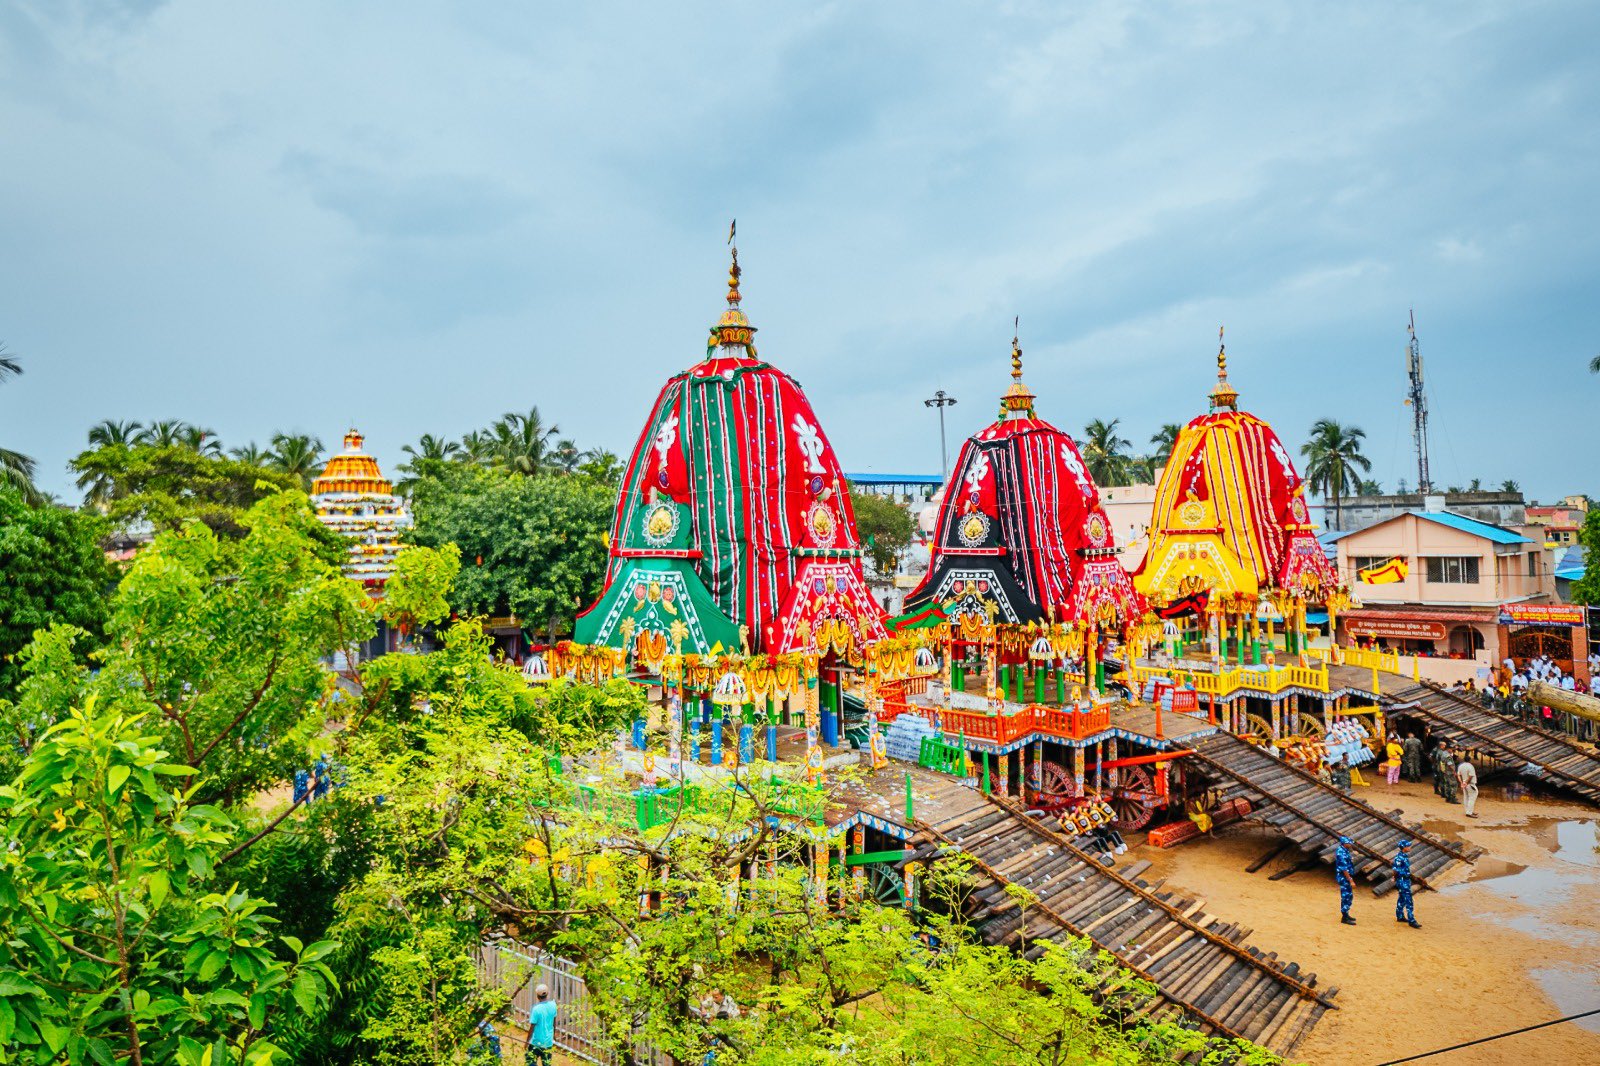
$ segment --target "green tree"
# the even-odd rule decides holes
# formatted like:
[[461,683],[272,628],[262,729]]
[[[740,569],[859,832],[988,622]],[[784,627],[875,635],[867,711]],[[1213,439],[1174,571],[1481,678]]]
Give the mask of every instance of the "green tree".
[[908,509],[880,495],[851,491],[851,501],[858,528],[874,570],[881,575],[889,575],[895,571],[899,554],[910,544],[914,531],[914,524]]
[[143,428],[142,423],[135,421],[108,420],[99,422],[89,429],[87,437],[90,447],[99,447],[116,444],[128,446],[138,443]]
[[[175,530],[191,519],[197,519],[223,535],[243,535],[242,515],[257,501],[280,490],[300,487],[299,479],[235,458],[206,456],[183,444],[167,445],[147,443],[132,446],[113,444],[92,449],[79,454],[70,464],[87,499],[101,508],[116,528],[126,529],[148,524],[158,529]],[[333,533],[325,541],[332,552],[336,545]]]
[[1518,482],[1509,478],[1501,482],[1500,491],[1506,493],[1518,493],[1521,491]]
[[[19,491],[27,502],[38,502],[40,497],[34,483],[36,465],[34,459],[20,452],[0,447],[0,486],[9,486]],[[0,382],[23,373],[21,365],[16,358],[4,354],[4,346],[0,344]]]
[[504,472],[532,476],[559,467],[558,425],[545,423],[537,407],[532,407],[527,414],[508,413],[491,425],[489,433],[493,448],[492,463]]
[[579,474],[614,490],[620,486],[625,470],[623,463],[616,453],[603,449],[591,449],[584,453],[583,459],[578,468]]
[[288,434],[278,433],[272,439],[272,451],[268,463],[273,469],[293,477],[299,487],[309,489],[314,478],[323,466],[322,455],[324,447],[320,439],[306,434]]
[[191,427],[181,420],[168,419],[153,422],[140,433],[137,443],[161,447],[190,447],[189,442],[192,438]]
[[216,890],[213,875],[219,855],[230,845],[232,825],[220,810],[190,802],[192,768],[174,762],[138,717],[97,712],[92,700],[47,731],[11,784],[0,788],[0,815],[13,846],[0,853],[0,926],[7,931],[0,953],[0,1043],[9,1061],[36,1063],[176,1063],[188,1066],[274,1062],[273,1030],[281,1015],[294,1010],[314,1017],[324,1008],[333,974],[322,961],[337,945],[274,941],[263,901],[232,889]]
[[1088,471],[1097,484],[1103,486],[1127,485],[1132,458],[1127,451],[1132,442],[1117,434],[1121,419],[1114,419],[1109,422],[1097,419],[1085,425],[1082,451]]
[[1164,466],[1170,456],[1183,427],[1175,423],[1165,423],[1150,439],[1150,443],[1155,446],[1153,456],[1157,461],[1158,466]]
[[1371,463],[1360,451],[1366,433],[1358,427],[1347,427],[1332,419],[1319,419],[1311,426],[1310,439],[1301,447],[1301,452],[1307,459],[1305,477],[1308,485],[1333,503],[1335,512],[1334,528],[1342,528],[1342,500],[1348,489],[1359,482],[1361,474],[1370,471]]
[[460,444],[425,433],[415,445],[406,444],[401,448],[408,458],[398,466],[398,472],[402,475],[395,485],[397,493],[407,496],[422,477],[442,474],[446,464],[464,462],[465,458]]
[[112,601],[107,646],[98,653],[101,668],[92,676],[73,664],[67,650],[81,634],[62,627],[47,632],[29,653],[30,672],[12,714],[14,733],[60,720],[70,707],[96,695],[103,706],[130,715],[146,715],[163,730],[163,743],[205,774],[202,796],[214,802],[238,803],[286,778],[299,765],[336,705],[337,684],[321,661],[338,649],[346,651],[370,635],[373,624],[366,596],[323,556],[318,524],[302,493],[290,492],[265,498],[241,518],[248,532],[237,541],[220,538],[200,522],[161,534],[133,560]]
[[265,467],[270,465],[272,461],[272,452],[263,448],[251,441],[246,445],[230,449],[228,454],[233,458],[241,462],[257,467]]
[[408,538],[414,543],[435,548],[454,542],[461,550],[463,565],[450,596],[451,608],[461,616],[516,616],[530,628],[543,629],[554,638],[569,631],[576,612],[598,594],[607,558],[606,537],[614,504],[614,489],[586,479],[556,476],[525,477],[460,466],[420,481],[413,489],[415,525]]
[[30,507],[17,490],[0,487],[0,573],[6,576],[0,584],[0,701],[14,698],[23,671],[15,656],[32,640],[35,632],[58,623],[83,629],[93,647],[103,639],[114,576],[98,543],[105,531],[105,522],[97,516],[52,506]]
[[1593,606],[1600,606],[1600,508],[1591,507],[1587,512],[1578,534],[1578,543],[1584,548],[1586,564],[1584,576],[1571,585],[1572,602]]
[[1382,495],[1383,491],[1380,482],[1370,479],[1361,479],[1357,481],[1356,494],[1360,496],[1373,496]]

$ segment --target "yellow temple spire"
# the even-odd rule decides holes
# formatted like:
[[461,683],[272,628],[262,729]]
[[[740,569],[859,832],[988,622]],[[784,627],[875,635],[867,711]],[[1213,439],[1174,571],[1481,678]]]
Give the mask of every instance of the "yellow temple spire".
[[1220,409],[1237,410],[1238,391],[1228,382],[1226,352],[1224,340],[1224,327],[1219,326],[1219,349],[1216,357],[1217,369],[1217,384],[1210,393],[1211,407],[1213,411]]
[[1026,388],[1022,380],[1022,353],[1019,343],[1019,317],[1014,317],[1014,332],[1011,359],[1012,367],[1011,372],[1012,382],[1001,398],[1001,418],[1005,419],[1012,413],[1017,413],[1029,418],[1034,417],[1034,394]]

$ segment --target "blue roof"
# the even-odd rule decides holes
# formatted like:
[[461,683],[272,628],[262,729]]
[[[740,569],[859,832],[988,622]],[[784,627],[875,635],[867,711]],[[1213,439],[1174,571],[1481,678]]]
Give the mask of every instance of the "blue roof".
[[1519,534],[1500,526],[1478,521],[1449,511],[1409,511],[1410,515],[1455,529],[1502,545],[1529,544],[1534,543]]
[[1559,580],[1574,581],[1582,580],[1586,572],[1586,567],[1582,565],[1574,567],[1561,568],[1554,571],[1554,577]]
[[844,477],[853,484],[913,484],[937,486],[943,484],[944,478],[938,475],[916,474],[872,473],[857,473],[845,472]]

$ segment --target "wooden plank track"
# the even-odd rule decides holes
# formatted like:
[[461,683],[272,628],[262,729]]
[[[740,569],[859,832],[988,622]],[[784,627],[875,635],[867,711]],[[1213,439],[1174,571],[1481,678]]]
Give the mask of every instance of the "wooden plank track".
[[1426,719],[1433,732],[1455,745],[1488,756],[1526,776],[1568,790],[1593,803],[1600,804],[1600,757],[1585,747],[1565,737],[1491,711],[1470,700],[1427,685],[1414,684],[1389,694],[1401,704],[1389,712],[1393,715],[1412,715]]
[[1414,883],[1428,888],[1428,880],[1456,862],[1472,862],[1482,850],[1449,843],[1394,815],[1385,813],[1302,770],[1233,735],[1220,733],[1193,743],[1193,759],[1211,775],[1224,781],[1229,793],[1246,795],[1258,809],[1253,817],[1282,833],[1304,852],[1332,865],[1339,836],[1350,836],[1352,860],[1358,874],[1370,883],[1379,896],[1393,888],[1391,862],[1401,839],[1413,839],[1412,864]]
[[[1249,930],[1204,913],[1204,902],[1139,878],[1150,864],[1141,862],[1119,869],[1105,867],[1052,827],[996,799],[933,823],[919,820],[912,859],[927,862],[954,851],[966,855],[974,864],[972,889],[966,900],[966,914],[985,943],[1008,945],[1032,958],[1043,954],[1049,943],[1083,937],[1112,957],[1109,964],[1089,954],[1081,962],[1101,977],[1101,997],[1115,1003],[1124,1018],[1178,1020],[1215,1035],[1248,1039],[1286,1055],[1333,1004],[1334,989],[1318,990],[1315,977],[1244,942]],[[1154,995],[1128,988],[1116,977],[1119,968],[1136,974],[1160,991]],[[1010,886],[1027,889],[1033,900],[1020,904]]]

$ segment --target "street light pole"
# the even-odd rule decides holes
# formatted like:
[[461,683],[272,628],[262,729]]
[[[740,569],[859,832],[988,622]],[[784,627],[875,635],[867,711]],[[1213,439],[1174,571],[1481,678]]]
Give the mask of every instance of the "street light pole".
[[948,474],[948,464],[946,444],[944,408],[955,405],[958,401],[941,389],[936,391],[933,397],[924,401],[925,406],[938,409],[940,428],[941,454],[941,480]]

